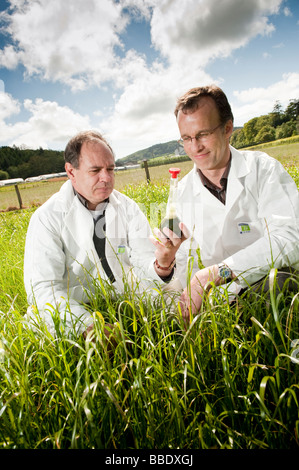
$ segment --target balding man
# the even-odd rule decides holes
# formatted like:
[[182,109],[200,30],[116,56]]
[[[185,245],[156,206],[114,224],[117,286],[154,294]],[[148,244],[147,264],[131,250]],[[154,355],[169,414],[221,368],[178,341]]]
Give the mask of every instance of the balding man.
[[147,219],[134,201],[114,189],[114,175],[115,161],[113,151],[101,134],[91,131],[78,134],[70,140],[65,149],[65,167],[69,180],[63,184],[59,192],[53,195],[48,201],[35,211],[30,221],[26,240],[24,266],[24,281],[30,307],[27,315],[31,322],[41,317],[53,334],[62,327],[67,331],[86,334],[93,326],[92,313],[86,307],[95,292],[95,285],[100,286],[104,281],[112,284],[117,292],[123,292],[125,284],[137,285],[142,289],[152,286],[156,282],[163,283],[169,281],[173,273],[175,253],[180,243],[172,244],[160,243],[156,248],[150,240],[151,232]]

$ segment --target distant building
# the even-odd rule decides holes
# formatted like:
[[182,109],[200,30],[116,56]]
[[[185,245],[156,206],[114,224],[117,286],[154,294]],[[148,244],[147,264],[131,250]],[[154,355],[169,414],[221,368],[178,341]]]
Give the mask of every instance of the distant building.
[[19,184],[25,182],[24,179],[20,178],[16,178],[14,179],[0,180],[0,187]]
[[61,172],[59,173],[47,174],[34,177],[30,177],[25,179],[25,182],[33,182],[47,180],[55,178],[67,177],[67,173],[65,172]]

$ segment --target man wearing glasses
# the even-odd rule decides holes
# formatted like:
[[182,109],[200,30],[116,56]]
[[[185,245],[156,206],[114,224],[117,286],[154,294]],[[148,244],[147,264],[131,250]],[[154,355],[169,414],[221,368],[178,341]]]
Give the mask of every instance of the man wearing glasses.
[[[225,285],[234,296],[254,284],[258,286],[264,280],[272,267],[279,269],[277,276],[278,284],[281,288],[287,277],[289,287],[298,292],[298,278],[294,272],[299,266],[299,249],[298,238],[299,204],[298,191],[295,183],[279,162],[264,153],[256,151],[239,151],[230,146],[229,140],[233,130],[233,115],[226,96],[222,90],[215,86],[192,88],[178,100],[175,113],[181,137],[179,141],[194,164],[194,169],[179,182],[178,195],[178,212],[181,220],[189,229],[191,237],[181,245],[177,254],[177,275],[185,289],[181,297],[182,314],[185,320],[189,321],[191,312],[195,314],[200,312],[204,290],[210,285]],[[192,270],[190,285],[186,282],[187,263]],[[198,248],[203,266],[200,270],[197,260]]]

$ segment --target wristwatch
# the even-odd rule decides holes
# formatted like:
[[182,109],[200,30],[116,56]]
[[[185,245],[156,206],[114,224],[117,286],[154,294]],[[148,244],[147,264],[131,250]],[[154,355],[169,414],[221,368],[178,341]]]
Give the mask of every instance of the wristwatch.
[[226,283],[231,281],[232,279],[232,272],[230,268],[226,265],[224,263],[220,263],[219,265],[218,263],[218,274],[221,279]]

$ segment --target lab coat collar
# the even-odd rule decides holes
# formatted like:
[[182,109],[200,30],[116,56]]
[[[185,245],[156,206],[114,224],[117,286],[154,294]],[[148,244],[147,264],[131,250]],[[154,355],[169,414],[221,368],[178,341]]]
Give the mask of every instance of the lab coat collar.
[[[94,257],[93,233],[94,229],[94,225],[92,215],[88,209],[84,206],[75,194],[70,180],[68,180],[61,188],[58,195],[54,209],[56,211],[65,213],[64,223],[65,229],[69,231],[77,242],[79,246],[84,247],[91,257]],[[106,221],[108,225],[113,226],[116,222],[117,206],[121,203],[117,197],[118,191],[114,190],[109,197],[109,203],[106,210]]]
[[230,146],[230,147],[232,158],[231,170],[233,174],[236,178],[241,178],[247,175],[250,171],[250,169],[244,156],[243,153],[235,149],[234,147]]
[[230,210],[244,189],[244,178],[250,171],[246,161],[243,154],[230,146],[232,158],[230,173],[228,179],[226,198],[226,213]]
[[[75,200],[77,200],[84,207],[82,203],[75,194],[72,184],[70,180],[67,180],[61,187],[56,199],[56,204],[55,202],[54,210],[60,212],[66,212],[70,210]],[[109,203],[116,206],[121,203],[116,196],[117,191],[113,190],[109,197]]]
[[[234,199],[238,196],[243,188],[243,185],[240,179],[247,175],[250,171],[249,167],[243,154],[231,146],[230,145],[231,157],[231,166],[228,178],[228,183],[227,192],[231,186],[230,192],[232,193]],[[203,185],[202,185],[199,177],[195,163],[192,172],[192,183],[194,197],[199,194],[203,191]],[[230,180],[234,180],[233,185],[228,184]]]

